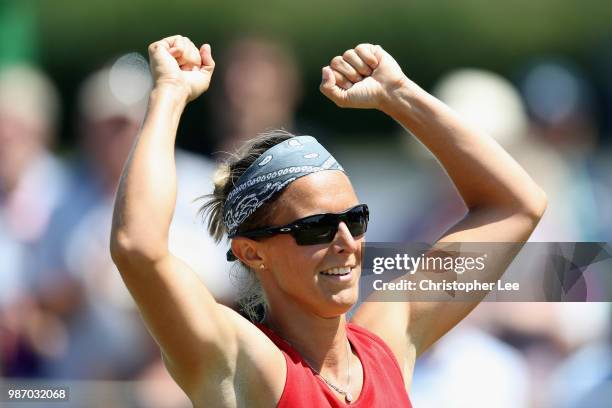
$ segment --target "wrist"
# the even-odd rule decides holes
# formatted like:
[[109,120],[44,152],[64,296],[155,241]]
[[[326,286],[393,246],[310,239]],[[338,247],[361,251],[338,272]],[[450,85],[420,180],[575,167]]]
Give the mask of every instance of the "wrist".
[[160,82],[156,83],[151,92],[150,97],[151,101],[162,99],[170,102],[174,105],[182,107],[186,106],[189,100],[189,94],[188,89],[180,84],[173,82]]
[[404,75],[401,79],[396,82],[385,94],[381,101],[379,110],[394,118],[398,115],[399,112],[405,113],[407,108],[410,110],[414,107],[416,100],[425,92],[419,86]]
[[177,123],[180,119],[189,100],[186,92],[177,87],[168,85],[156,84],[149,95],[149,100],[147,112],[147,118],[160,117],[165,117],[170,118]]

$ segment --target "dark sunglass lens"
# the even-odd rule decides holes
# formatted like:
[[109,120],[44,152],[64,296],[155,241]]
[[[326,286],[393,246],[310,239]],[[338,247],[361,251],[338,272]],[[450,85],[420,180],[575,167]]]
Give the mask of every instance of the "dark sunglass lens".
[[327,243],[334,239],[335,231],[335,226],[329,221],[332,221],[328,215],[321,215],[319,216],[314,216],[303,220],[299,223],[299,227],[294,236],[298,245],[309,245]]
[[365,233],[367,228],[367,224],[364,220],[364,222],[349,222],[347,226],[353,237],[356,237],[361,235]]
[[297,245],[309,245],[327,243],[332,241],[335,234],[335,230],[331,226],[322,225],[317,227],[313,227],[305,230],[297,230],[295,236]]
[[351,233],[354,237],[366,233],[368,220],[366,210],[362,207],[364,206],[360,206],[354,209],[353,209],[347,213],[347,225]]

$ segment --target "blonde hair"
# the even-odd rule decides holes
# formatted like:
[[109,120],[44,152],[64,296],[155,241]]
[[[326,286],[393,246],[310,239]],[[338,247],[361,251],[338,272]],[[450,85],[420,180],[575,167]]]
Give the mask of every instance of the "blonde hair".
[[[209,233],[217,243],[228,233],[223,220],[223,210],[227,197],[243,173],[268,149],[277,144],[296,136],[291,133],[280,129],[265,132],[248,141],[225,161],[220,164],[213,177],[214,189],[212,193],[200,197],[204,202],[199,211],[207,227]],[[247,315],[252,321],[261,321],[267,309],[267,303],[263,289],[254,271],[238,259],[232,268],[232,278],[238,283],[239,289],[238,304],[243,313]],[[260,207],[239,226],[239,232],[257,228],[267,224],[274,210],[275,200],[273,199]]]

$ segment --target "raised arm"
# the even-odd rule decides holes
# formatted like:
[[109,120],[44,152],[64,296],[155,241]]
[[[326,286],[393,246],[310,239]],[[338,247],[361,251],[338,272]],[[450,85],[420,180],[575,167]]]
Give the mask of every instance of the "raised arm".
[[[176,173],[174,159],[174,145],[180,117],[186,104],[207,90],[214,68],[210,45],[204,45],[198,49],[187,37],[173,36],[149,45],[149,54],[154,83],[145,120],[124,169],[116,198],[110,244],[112,257],[123,279],[136,302],[149,330],[161,348],[165,364],[177,382],[194,401],[199,397],[205,397],[214,405],[221,405],[221,398],[235,398],[232,387],[226,387],[227,396],[219,392],[220,383],[225,380],[234,381],[237,375],[239,350],[247,343],[259,347],[263,357],[284,365],[280,352],[275,353],[269,341],[256,328],[230,309],[218,304],[199,278],[191,269],[168,251],[168,233],[176,202]],[[253,366],[254,362],[245,351],[242,360]],[[270,349],[273,355],[265,355]]]
[[[174,146],[179,120],[187,102],[205,91],[208,87],[214,66],[209,46],[205,45],[200,51],[201,57],[188,54],[199,51],[183,37],[175,36],[151,44],[149,48],[151,69],[156,83],[150,95],[148,109],[143,125],[123,171],[116,199],[111,240],[111,250],[117,262],[122,264],[124,255],[129,255],[127,260],[139,260],[158,261],[168,256],[168,233],[176,202],[176,173],[174,159]],[[192,61],[196,59],[203,60],[203,67],[196,66]]]
[[[324,67],[321,91],[339,106],[344,107],[379,109],[397,121],[417,137],[435,156],[451,178],[467,207],[467,215],[442,236],[439,242],[523,242],[527,240],[543,214],[546,206],[546,195],[512,157],[489,136],[482,134],[463,123],[452,110],[406,77],[394,59],[378,45],[362,44],[340,57],[335,57],[329,67]],[[420,354],[467,315],[479,302],[413,302],[404,304],[389,304],[384,307],[393,308],[394,319],[404,319],[413,354]],[[506,254],[500,254],[488,263],[487,268],[500,276],[516,254],[515,247]],[[360,317],[365,321],[380,321],[375,310],[369,312],[367,307]]]
[[[444,233],[438,242],[514,242],[519,243],[527,241],[545,211],[546,205],[546,195],[524,170],[494,139],[469,127],[457,117],[455,113],[444,104],[411,82],[408,81],[394,92],[383,108],[386,113],[412,132],[435,156],[444,168],[460,194],[468,210],[466,216]],[[419,355],[472,311],[480,301],[466,302],[413,302],[409,304],[409,333]],[[519,246],[507,245],[488,258],[485,281],[497,281],[518,253]]]

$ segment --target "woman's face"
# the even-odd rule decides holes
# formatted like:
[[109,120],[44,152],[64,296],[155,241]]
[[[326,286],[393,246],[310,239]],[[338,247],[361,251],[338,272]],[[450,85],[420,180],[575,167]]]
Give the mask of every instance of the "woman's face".
[[[272,306],[277,299],[282,303],[288,301],[298,301],[301,306],[322,317],[331,317],[346,313],[358,299],[358,284],[361,271],[361,248],[365,235],[353,238],[346,225],[342,222],[333,241],[325,244],[299,246],[291,235],[281,234],[258,242],[259,249],[265,259],[265,269],[258,274]],[[302,177],[290,184],[278,199],[278,203],[274,206],[277,210],[271,221],[271,225],[284,225],[307,216],[322,213],[339,213],[357,205],[359,201],[347,176],[341,171],[323,171]],[[335,276],[328,276],[322,273],[332,268],[351,266],[350,275],[342,278]]]

